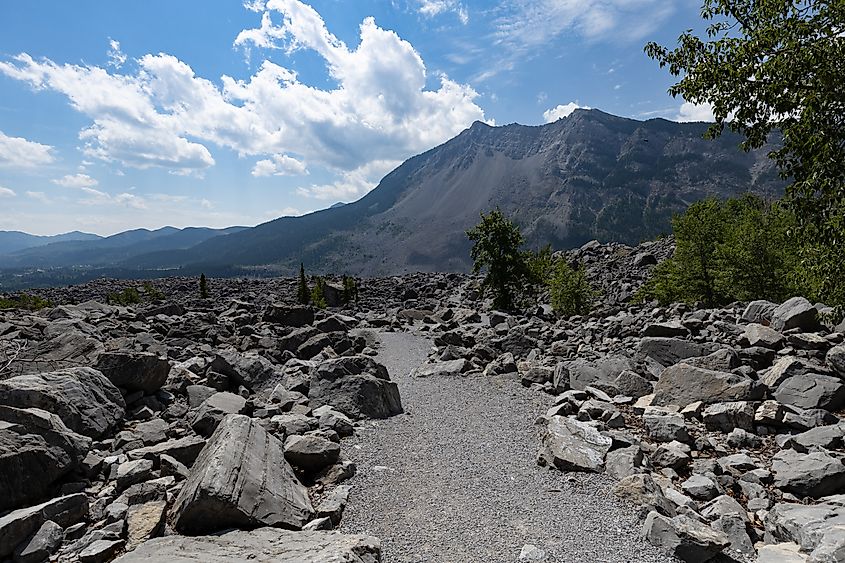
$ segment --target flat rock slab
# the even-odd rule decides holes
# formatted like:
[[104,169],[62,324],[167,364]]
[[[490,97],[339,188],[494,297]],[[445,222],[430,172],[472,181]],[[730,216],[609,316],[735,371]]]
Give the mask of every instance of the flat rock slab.
[[683,363],[678,363],[664,370],[661,374],[655,386],[655,394],[652,404],[659,406],[675,405],[683,407],[697,401],[707,404],[722,402],[759,400],[763,398],[765,387],[755,380],[739,375],[699,368]]
[[599,471],[603,468],[605,457],[611,446],[613,440],[609,437],[601,434],[593,425],[570,418],[561,416],[553,416],[549,421],[542,438],[542,446],[538,460],[562,470],[585,471]]
[[336,532],[310,531],[293,532],[271,528],[261,528],[249,532],[235,531],[218,536],[191,537],[171,536],[151,540],[115,561],[122,563],[222,563],[377,563],[381,561],[381,547],[378,538],[362,535],[347,535]]
[[300,484],[284,456],[283,444],[279,439],[271,435],[255,420],[243,415],[229,415],[220,424],[202,451],[172,509],[174,527],[183,533],[200,534],[231,528],[252,528],[266,525],[294,529],[299,529],[310,520],[314,512],[305,487]]

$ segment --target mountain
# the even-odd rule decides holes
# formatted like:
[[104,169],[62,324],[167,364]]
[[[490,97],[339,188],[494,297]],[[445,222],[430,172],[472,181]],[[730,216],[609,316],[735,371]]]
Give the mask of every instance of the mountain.
[[302,260],[311,271],[342,272],[357,275],[382,275],[413,271],[466,271],[470,266],[468,241],[464,232],[478,222],[479,214],[498,206],[521,226],[530,248],[550,243],[557,248],[574,247],[592,239],[633,243],[670,231],[670,216],[706,196],[728,197],[748,191],[779,196],[784,185],[765,149],[743,153],[739,148],[740,136],[727,132],[716,140],[703,140],[708,123],[677,123],[661,119],[641,121],[613,116],[597,110],[577,110],[565,118],[542,126],[509,125],[495,128],[478,121],[451,141],[410,159],[386,176],[375,189],[356,202],[297,217],[285,217],[227,236],[210,239],[186,251],[170,251],[135,257],[125,263],[132,268],[182,268],[184,273],[241,271],[257,266],[292,275]]
[[98,235],[77,231],[51,236],[43,236],[33,235],[18,231],[0,231],[0,255],[11,253],[19,250],[41,246],[56,242],[69,241],[87,241],[101,239]]
[[226,229],[165,227],[157,230],[138,229],[119,233],[108,237],[89,240],[68,240],[20,250],[8,254],[0,258],[5,269],[14,268],[35,268],[94,267],[119,264],[133,257],[158,251],[187,249],[211,238],[241,231],[246,227],[231,227]]

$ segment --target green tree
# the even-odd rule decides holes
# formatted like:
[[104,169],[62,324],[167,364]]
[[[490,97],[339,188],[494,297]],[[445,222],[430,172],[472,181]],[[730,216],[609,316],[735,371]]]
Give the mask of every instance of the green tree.
[[703,0],[702,17],[709,22],[705,39],[688,30],[680,36],[678,46],[671,50],[652,42],[645,47],[646,53],[680,80],[668,90],[674,96],[680,95],[691,103],[711,103],[716,122],[709,132],[710,137],[718,136],[726,126],[746,136],[743,146],[746,150],[764,146],[774,131],[779,135],[780,147],[771,153],[783,177],[790,180],[786,202],[794,214],[802,245],[801,264],[806,290],[810,295],[837,307],[840,314],[845,311],[845,277],[841,273],[845,263],[845,158],[845,89],[841,86],[845,72],[845,2],[839,0]]
[[493,295],[493,307],[507,311],[513,308],[516,301],[522,298],[531,281],[525,253],[519,249],[525,241],[518,227],[497,208],[487,214],[481,213],[481,222],[465,233],[473,243],[471,257],[474,263],[473,270],[476,274],[486,269],[486,274],[481,288],[491,290]]
[[325,309],[327,307],[327,303],[325,299],[324,290],[324,279],[321,277],[317,277],[315,281],[315,285],[311,292],[310,299],[313,305],[321,309]]
[[207,279],[204,273],[201,273],[199,284],[199,288],[200,294],[201,299],[208,299],[210,294],[209,293]]
[[724,239],[725,225],[720,202],[713,197],[695,203],[682,214],[673,218],[672,223],[676,239],[676,247],[673,259],[681,268],[676,272],[686,300],[702,301],[710,308],[722,300],[718,290],[718,278],[720,271],[717,254],[718,246]]
[[598,294],[591,286],[587,280],[584,268],[580,265],[576,268],[571,267],[565,260],[559,260],[553,265],[549,286],[552,308],[558,313],[565,316],[582,315],[589,312]]
[[307,305],[310,301],[310,294],[305,275],[304,266],[301,262],[300,268],[298,284],[297,291],[297,302],[303,305]]
[[548,243],[537,252],[528,252],[526,257],[530,278],[533,284],[538,287],[542,287],[548,284],[551,279],[554,272],[554,264],[552,246]]
[[354,278],[344,275],[342,279],[343,291],[342,296],[343,302],[348,304],[353,300],[357,302],[358,298],[358,289],[356,280]]

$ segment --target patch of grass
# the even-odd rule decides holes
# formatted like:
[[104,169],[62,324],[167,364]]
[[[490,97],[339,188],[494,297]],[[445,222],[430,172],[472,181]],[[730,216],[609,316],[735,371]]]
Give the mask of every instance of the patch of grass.
[[25,293],[6,298],[0,297],[0,309],[5,310],[14,309],[33,310],[37,310],[54,306],[51,302],[39,296]]

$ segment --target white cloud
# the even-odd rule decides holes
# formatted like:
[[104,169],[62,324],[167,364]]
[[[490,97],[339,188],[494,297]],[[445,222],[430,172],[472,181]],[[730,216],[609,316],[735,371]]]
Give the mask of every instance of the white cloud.
[[100,184],[97,180],[85,174],[66,175],[59,179],[52,180],[52,183],[63,187],[72,188],[91,188]]
[[0,186],[0,197],[16,197],[16,192],[11,189]]
[[275,175],[278,176],[301,176],[309,173],[305,163],[287,155],[273,155],[272,159],[267,159],[258,161],[252,170],[251,174],[258,177]]
[[52,163],[54,161],[54,157],[52,153],[53,147],[24,139],[19,137],[11,137],[6,135],[0,130],[0,167],[9,167],[32,168]]
[[298,188],[297,192],[303,196],[316,199],[348,202],[356,200],[373,189],[384,176],[399,165],[401,161],[384,160],[371,162],[354,170],[344,172],[336,182],[330,184],[316,185]]
[[712,106],[706,103],[702,104],[695,104],[688,102],[684,102],[679,109],[677,114],[674,118],[675,121],[684,122],[713,122],[715,121],[712,110]]
[[588,106],[582,106],[575,102],[570,102],[564,105],[563,104],[547,110],[543,113],[543,117],[546,123],[550,123],[562,118],[569,116],[574,111],[577,109],[592,109]]
[[211,209],[215,206],[214,205],[210,200],[206,199],[202,199],[201,201],[200,199],[200,206],[204,209]]
[[[189,65],[168,54],[149,54],[139,58],[137,72],[125,73],[93,66],[62,64],[21,54],[0,64],[0,74],[26,82],[36,90],[47,89],[65,94],[73,108],[91,118],[91,124],[80,132],[86,156],[137,168],[160,167],[176,173],[198,173],[215,163],[208,146],[226,147],[241,156],[263,157],[277,167],[271,173],[296,171],[298,166],[286,161],[279,167],[277,156],[293,153],[310,165],[324,166],[342,175],[379,160],[401,160],[448,140],[476,120],[485,120],[483,110],[474,102],[478,95],[470,86],[454,82],[444,75],[436,75],[437,89],[425,89],[430,77],[418,52],[394,32],[378,27],[372,17],[361,22],[359,44],[352,49],[328,31],[322,18],[312,7],[296,0],[247,1],[246,8],[262,12],[260,27],[239,33],[235,46],[266,49],[311,50],[322,58],[334,85],[326,89],[302,83],[295,72],[265,59],[254,75],[242,80],[223,75],[219,84],[196,75]],[[271,170],[266,162],[256,166],[259,174]]]
[[120,44],[117,40],[110,39],[110,48],[107,53],[109,60],[108,65],[115,68],[120,68],[127,61],[127,57],[121,50]]
[[561,34],[574,32],[588,40],[603,40],[607,39],[631,41],[640,40],[654,30],[674,12],[678,0],[505,0],[500,8],[501,15],[497,22],[496,40],[514,51],[523,52],[538,51]]
[[42,203],[47,204],[51,203],[50,199],[44,192],[34,191],[26,191],[25,193],[28,198],[34,199]]
[[115,204],[135,209],[146,209],[147,205],[145,200],[142,197],[127,193],[122,193],[113,197],[112,199]]
[[147,203],[145,199],[139,196],[128,193],[121,193],[113,196],[105,192],[89,187],[82,187],[79,189],[89,197],[78,200],[78,203],[82,205],[109,205],[140,210],[147,209]]
[[443,13],[455,13],[463,25],[467,25],[469,21],[469,14],[466,5],[461,3],[456,0],[418,0],[418,12],[423,15],[429,17],[433,17]]

